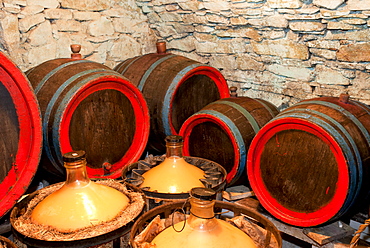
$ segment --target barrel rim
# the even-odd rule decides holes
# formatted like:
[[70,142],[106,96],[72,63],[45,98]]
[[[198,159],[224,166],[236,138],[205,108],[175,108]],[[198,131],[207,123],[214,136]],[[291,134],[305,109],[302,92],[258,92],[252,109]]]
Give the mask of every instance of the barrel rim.
[[185,82],[190,78],[197,75],[201,75],[209,77],[215,84],[217,88],[220,95],[220,99],[226,98],[230,97],[230,92],[226,80],[222,74],[219,70],[213,67],[197,62],[191,65],[186,67],[179,72],[177,74],[170,84],[166,93],[162,107],[161,113],[161,117],[163,121],[164,125],[163,125],[165,136],[180,133],[175,128],[172,122],[172,113],[173,105],[172,107],[173,100],[176,96],[178,90],[182,85]]
[[[192,131],[194,127],[200,124],[207,122],[211,122],[216,124],[220,126],[227,134],[232,144],[234,149],[234,153],[235,161],[233,166],[231,170],[227,173],[226,180],[227,184],[230,185],[236,182],[239,178],[244,172],[246,165],[246,152],[240,154],[240,148],[235,144],[238,144],[237,138],[238,134],[235,134],[228,124],[221,119],[213,115],[213,112],[205,112],[203,109],[190,117],[185,121],[180,130],[180,135],[184,138],[183,153],[186,156],[190,156],[189,148],[190,146],[189,139]],[[240,144],[241,148],[245,147],[244,141],[243,144]]]
[[[53,123],[53,140],[58,142],[58,151],[62,154],[73,150],[69,140],[69,125],[74,111],[80,102],[88,96],[86,93],[93,93],[94,90],[113,89],[117,90],[124,94],[127,99],[131,102],[135,113],[141,116],[136,116],[135,133],[132,139],[136,141],[132,143],[127,151],[121,159],[113,164],[112,165],[111,173],[105,174],[104,169],[96,169],[87,167],[87,171],[90,178],[110,178],[114,179],[119,177],[124,167],[140,158],[144,150],[149,137],[149,120],[150,120],[148,107],[144,98],[139,96],[143,95],[137,88],[121,75],[115,72],[106,73],[98,74],[81,87],[76,87],[69,93],[67,98],[63,99],[63,102],[59,107],[64,104],[65,110],[57,112],[61,113],[60,118],[56,118],[56,122]],[[146,142],[138,142],[138,140],[142,140]],[[83,97],[79,97],[82,95],[86,95]]]
[[[42,145],[42,137],[41,114],[36,96],[29,81],[23,72],[12,62],[8,56],[0,51],[0,69],[6,72],[3,77],[7,76],[10,81],[2,80],[12,97],[18,117],[19,125],[19,145],[14,164],[7,176],[0,184],[0,194],[1,198],[0,205],[0,217],[5,214],[15,205],[17,201],[24,193],[27,189],[35,175],[34,175],[37,170],[41,155]],[[8,156],[14,156],[12,153]]]
[[[323,128],[310,121],[291,117],[285,117],[272,120],[262,128],[252,141],[248,152],[247,169],[248,178],[251,186],[263,207],[276,217],[281,220],[287,223],[298,226],[315,226],[331,220],[340,212],[342,205],[346,200],[351,181],[346,162],[346,157],[336,140]],[[271,137],[279,131],[284,131],[284,125],[289,125],[289,128],[301,130],[314,134],[322,139],[326,139],[326,143],[330,144],[330,148],[333,152],[338,163],[339,170],[338,171],[338,185],[337,193],[327,205],[312,213],[300,213],[289,210],[280,204],[272,197],[264,186],[258,164],[264,145]]]

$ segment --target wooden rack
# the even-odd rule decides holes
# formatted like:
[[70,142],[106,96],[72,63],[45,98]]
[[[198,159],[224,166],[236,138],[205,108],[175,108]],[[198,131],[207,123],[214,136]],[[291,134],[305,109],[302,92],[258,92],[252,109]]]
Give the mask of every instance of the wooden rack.
[[[273,217],[265,211],[259,206],[259,201],[253,198],[248,197],[237,201],[234,203],[239,204],[258,212],[268,218],[277,228],[282,234],[284,240],[283,245],[285,247],[296,247],[329,248],[349,248],[353,235],[357,230],[343,222],[339,220],[330,224],[318,227],[303,228],[291,226],[280,221]],[[289,241],[285,241],[284,236],[291,237],[304,244],[303,246],[291,244]],[[359,240],[357,248],[370,247],[370,244],[362,240]]]

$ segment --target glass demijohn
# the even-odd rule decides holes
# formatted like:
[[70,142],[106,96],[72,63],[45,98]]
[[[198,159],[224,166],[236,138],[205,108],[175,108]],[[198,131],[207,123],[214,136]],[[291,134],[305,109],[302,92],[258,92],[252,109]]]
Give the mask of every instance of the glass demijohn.
[[205,248],[213,248],[217,247],[228,248],[257,248],[257,247],[249,236],[241,230],[229,223],[223,220],[215,218],[214,207],[215,191],[207,188],[193,188],[190,193],[191,197],[190,198],[190,215],[184,224],[184,221],[183,221],[169,227],[161,232],[152,240],[151,244],[154,244],[156,248],[171,248],[175,247],[180,248],[196,248],[200,247]]
[[64,154],[63,159],[66,170],[67,177],[63,186],[49,195],[36,205],[31,215],[32,221],[36,223],[51,226],[60,231],[65,232],[96,225],[113,219],[122,211],[126,208],[129,203],[129,198],[123,193],[111,187],[94,182],[89,179],[86,170],[85,151],[76,151]]
[[195,187],[204,187],[204,186],[200,179],[204,178],[205,174],[203,170],[193,165],[186,162],[182,156],[183,140],[181,136],[173,135],[166,137],[166,157],[164,161],[158,165],[152,168],[143,174],[144,180],[140,187],[142,188],[149,187],[149,191],[156,191],[162,193],[186,193]]

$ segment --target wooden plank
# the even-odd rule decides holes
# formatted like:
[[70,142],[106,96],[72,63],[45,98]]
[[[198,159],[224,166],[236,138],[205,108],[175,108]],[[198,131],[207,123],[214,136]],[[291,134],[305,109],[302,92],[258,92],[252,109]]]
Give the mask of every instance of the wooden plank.
[[349,236],[353,235],[355,231],[355,229],[344,223],[340,221],[335,222],[324,226],[318,227],[306,228],[302,229],[302,232],[320,245],[323,245],[333,241],[336,240]]
[[318,227],[303,228],[299,227],[292,226],[284,223],[272,216],[267,212],[260,207],[259,201],[253,198],[247,198],[234,202],[244,206],[263,215],[271,221],[277,228],[281,232],[312,245],[312,247],[329,248],[348,248],[351,239],[353,234],[356,230],[350,226],[340,221],[337,221],[327,225]]

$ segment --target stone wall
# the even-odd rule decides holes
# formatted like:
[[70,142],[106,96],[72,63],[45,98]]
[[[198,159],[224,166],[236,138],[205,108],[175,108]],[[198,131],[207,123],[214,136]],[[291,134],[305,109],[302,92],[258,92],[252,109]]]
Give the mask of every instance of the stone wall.
[[370,63],[370,0],[123,0],[0,0],[1,7],[0,16],[1,31],[0,48],[6,51],[23,71],[50,59],[70,56],[69,44],[78,43],[83,46],[82,53],[85,58],[113,67],[120,61],[135,56],[155,51],[155,40],[160,39],[165,40],[170,51],[216,67],[221,71],[230,85],[239,86],[238,95],[243,96],[258,97],[270,101],[280,108],[284,108],[301,100],[321,96],[337,96],[341,93],[349,93],[352,98],[370,105]]
[[150,27],[159,36],[168,42],[168,47],[177,52],[220,69],[230,84],[239,87],[239,95],[264,98],[283,108],[302,100],[320,96],[337,96],[341,93],[349,93],[352,98],[370,104],[369,72],[370,68],[370,0],[202,0],[136,0],[138,4],[149,19]]
[[0,32],[0,48],[5,51],[18,66],[24,71],[45,61],[57,58],[69,58],[71,53],[70,45],[74,43],[82,45],[81,52],[84,58],[104,64],[112,68],[124,59],[155,51],[155,43],[157,39],[148,24],[148,20],[134,0],[81,0],[77,1],[73,0],[0,0]]

